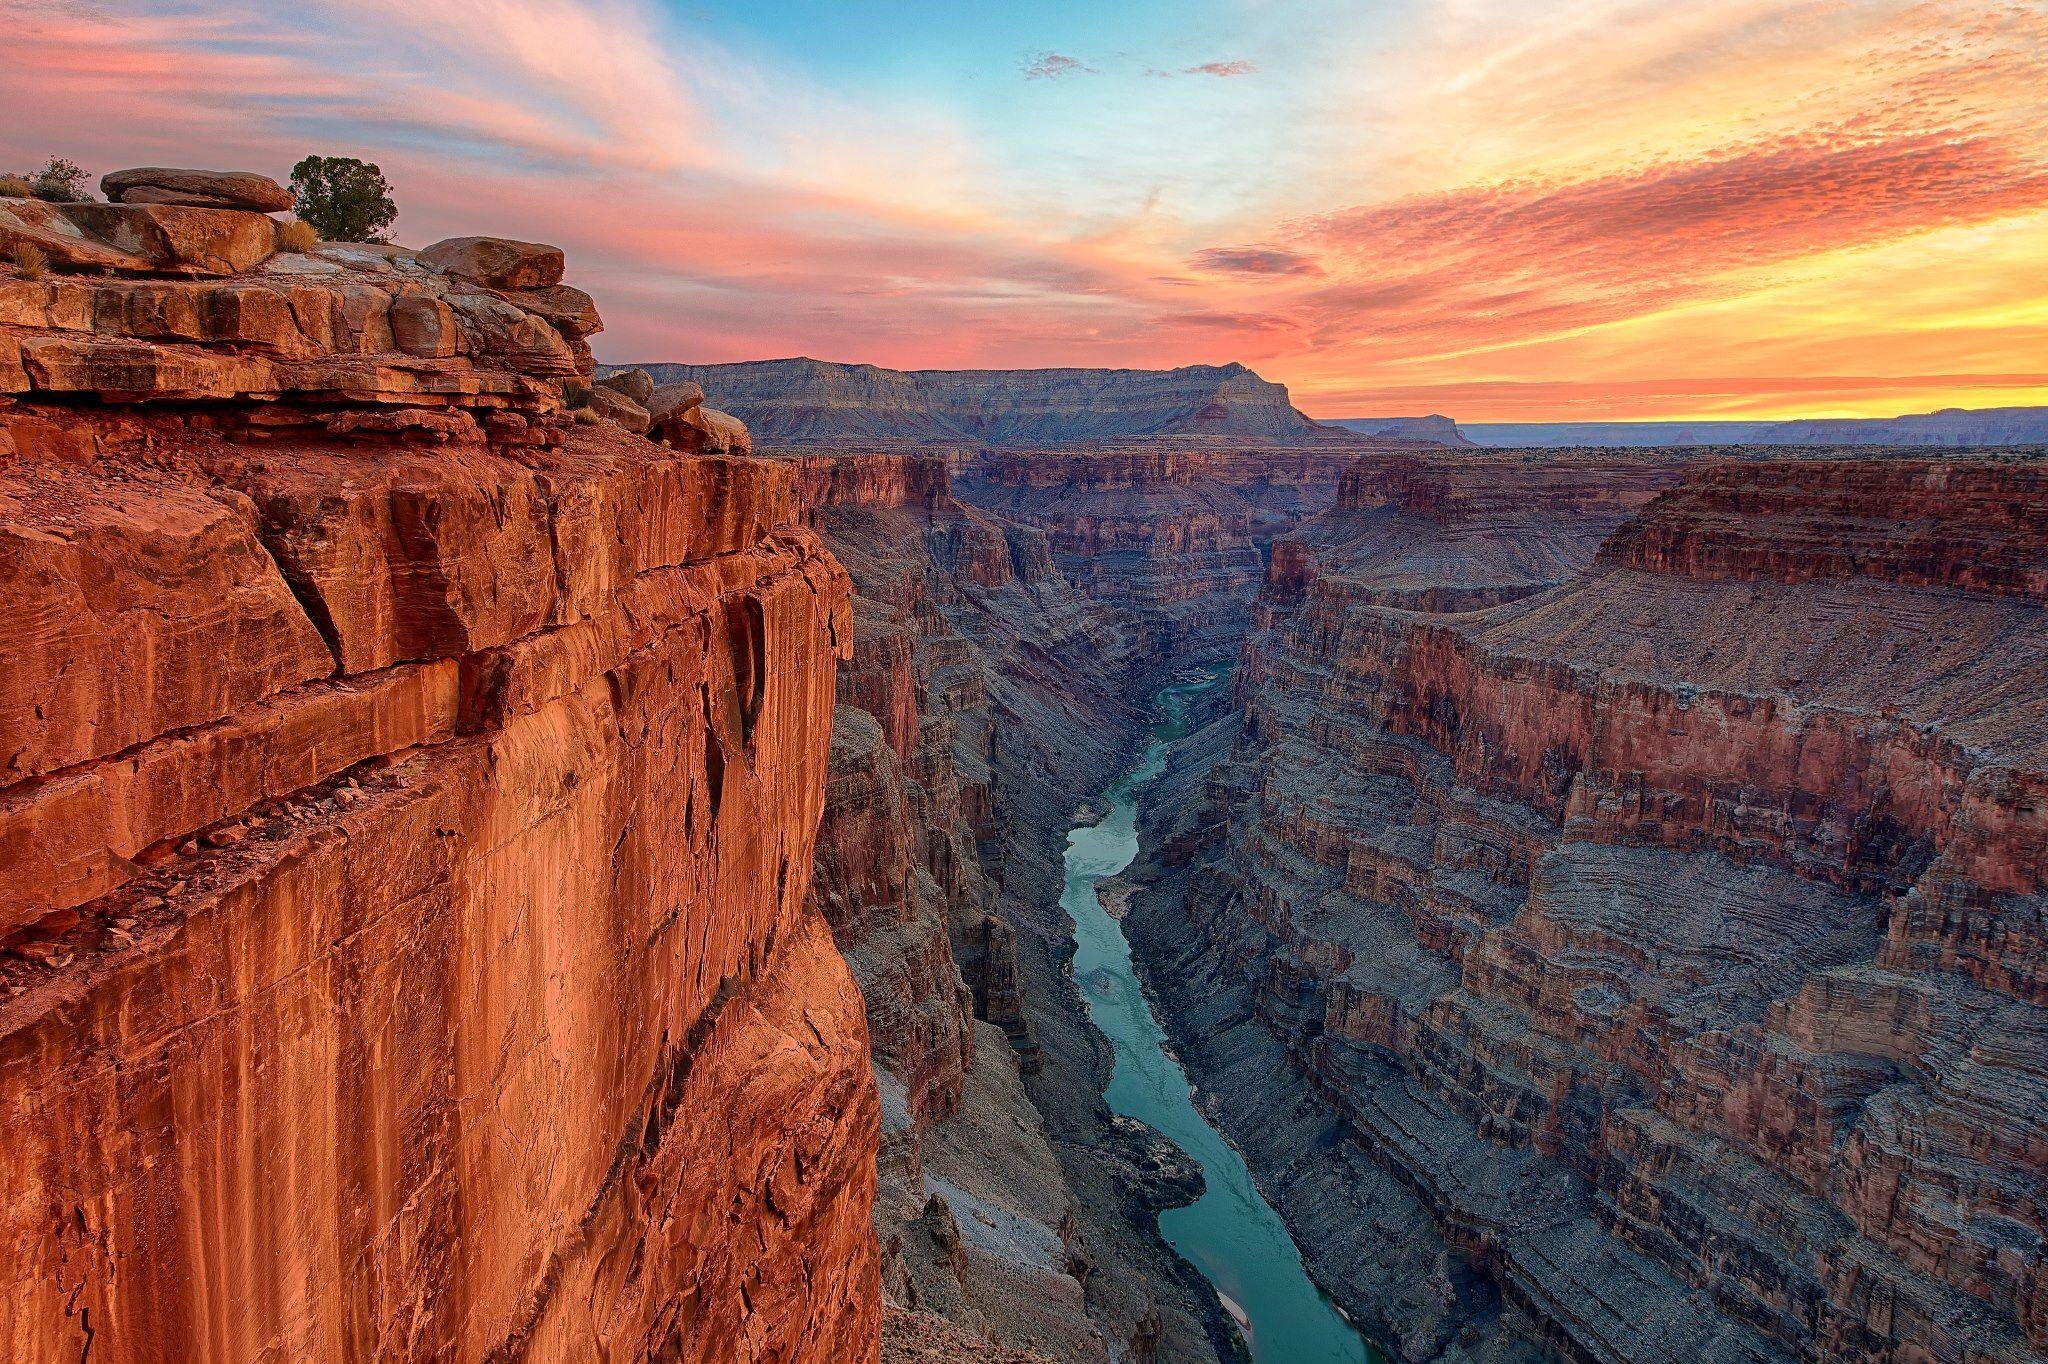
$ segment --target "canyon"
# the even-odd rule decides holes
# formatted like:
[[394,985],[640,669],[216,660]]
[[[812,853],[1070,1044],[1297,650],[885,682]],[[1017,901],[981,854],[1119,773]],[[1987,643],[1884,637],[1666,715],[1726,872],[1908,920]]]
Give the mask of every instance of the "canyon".
[[1233,698],[1181,745],[1155,803],[1127,927],[1214,1115],[1246,1151],[1325,1284],[1399,1359],[2036,1360],[2044,1358],[2044,1194],[2048,1194],[2048,998],[2040,989],[2048,867],[2048,631],[2048,463],[2039,456],[1678,457],[1619,452],[1370,459],[1348,474],[1335,509],[1275,544]]
[[[0,233],[42,244],[56,268],[0,289],[0,1028],[7,1358],[1218,1362],[1243,1357],[1245,1328],[1159,1229],[1215,1169],[1109,1103],[1115,1053],[1089,1012],[1114,918],[1181,1072],[1343,1317],[1399,1361],[1863,1360],[2033,1364],[2048,1358],[2048,458],[2032,453],[1758,448],[1475,450],[1439,417],[1332,430],[1249,369],[904,372],[817,363],[597,366],[598,309],[552,247],[497,238],[283,250],[261,177],[126,171],[117,204],[6,203]],[[1100,915],[1077,972],[1073,895]],[[1157,696],[1189,711],[1153,741]]]
[[766,452],[796,467],[798,499],[854,582],[853,660],[842,672],[815,892],[867,996],[884,1125],[876,1219],[891,1301],[937,1314],[977,1337],[1030,1346],[1060,1360],[1229,1359],[1236,1348],[1213,1291],[1159,1241],[1155,1214],[1198,1193],[1199,1177],[1178,1150],[1105,1106],[1110,1048],[1090,1023],[1070,970],[1073,924],[1060,907],[1063,838],[1074,813],[1118,774],[1147,719],[1142,699],[1190,661],[1218,661],[1234,650],[1262,573],[1262,544],[1332,496],[1348,459],[1315,452],[1164,445],[963,454]]

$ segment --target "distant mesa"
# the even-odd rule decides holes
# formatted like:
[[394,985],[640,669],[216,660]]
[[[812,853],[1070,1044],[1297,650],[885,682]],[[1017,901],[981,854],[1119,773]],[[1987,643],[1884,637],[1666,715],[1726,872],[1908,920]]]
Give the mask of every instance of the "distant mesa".
[[661,385],[690,381],[713,393],[767,445],[801,445],[846,442],[977,442],[998,445],[1036,446],[1162,436],[1217,435],[1272,441],[1300,441],[1330,432],[1293,407],[1287,389],[1238,364],[1158,370],[1062,369],[911,371],[797,358],[718,365],[659,363],[600,367],[600,374],[639,367]]
[[1356,418],[1339,419],[1329,424],[1370,436],[1389,438],[1420,440],[1451,447],[1470,447],[1474,444],[1451,417],[1433,414],[1418,417]]
[[[2048,407],[2013,407],[1990,409],[1946,409],[1932,413],[1868,419],[1814,419],[1787,421],[1574,422],[1546,423],[1453,423],[1444,418],[1346,418],[1331,423],[1363,434],[1386,436],[1411,434],[1449,444],[1492,448],[1665,447],[1724,445],[1795,446],[1894,446],[1940,448],[2048,445]],[[1457,437],[1452,440],[1421,425],[1405,430],[1406,423],[1447,424]]]

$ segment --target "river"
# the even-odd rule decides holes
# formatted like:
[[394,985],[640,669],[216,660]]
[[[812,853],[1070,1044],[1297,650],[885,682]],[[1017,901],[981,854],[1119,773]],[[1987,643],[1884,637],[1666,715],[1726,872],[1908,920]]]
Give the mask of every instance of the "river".
[[1195,1106],[1188,1080],[1134,975],[1131,952],[1120,923],[1100,906],[1095,879],[1124,871],[1137,856],[1136,810],[1139,794],[1164,771],[1166,746],[1181,733],[1190,700],[1219,682],[1215,678],[1170,684],[1157,697],[1159,722],[1138,764],[1103,793],[1111,809],[1099,824],[1074,828],[1068,835],[1062,903],[1076,925],[1075,975],[1095,1025],[1111,1040],[1116,1061],[1106,1098],[1113,1111],[1140,1120],[1164,1134],[1201,1165],[1207,1187],[1198,1202],[1160,1215],[1163,1237],[1207,1278],[1239,1323],[1256,1364],[1376,1364],[1382,1360],[1308,1276],[1283,1221],[1255,1187],[1241,1155],[1214,1129]]

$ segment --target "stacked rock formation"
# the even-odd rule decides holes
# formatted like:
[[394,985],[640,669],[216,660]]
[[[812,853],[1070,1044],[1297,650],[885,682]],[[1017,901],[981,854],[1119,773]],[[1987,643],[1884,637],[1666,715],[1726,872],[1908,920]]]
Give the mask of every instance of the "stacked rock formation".
[[[46,250],[58,274],[5,283],[0,340],[0,394],[106,402],[209,404],[187,424],[249,436],[375,432],[498,444],[548,444],[554,427],[533,421],[560,406],[561,381],[591,372],[587,338],[602,326],[589,295],[562,282],[563,257],[555,248],[508,242],[480,256],[473,239],[443,242],[416,254],[391,246],[329,243],[304,253],[277,251],[277,223],[261,212],[164,201],[64,204],[0,199],[0,250],[27,243]],[[149,171],[109,175],[112,189],[130,197],[144,190],[123,176],[198,186],[222,179],[209,173]]]
[[637,432],[645,432],[660,443],[688,452],[743,455],[752,452],[752,436],[740,419],[704,406],[703,388],[691,381],[658,384],[645,369],[616,370],[599,379],[588,396],[598,413]]
[[2048,1357],[2044,1248],[2048,1234],[2048,938],[2048,463],[2020,458],[1715,461],[1693,455],[1681,485],[1648,501],[1673,468],[1611,455],[1378,462],[1346,481],[1344,506],[1279,548],[1237,686],[1242,709],[1187,742],[1151,822],[1155,891],[1138,896],[1129,924],[1168,999],[1187,1058],[1337,1295],[1402,1359],[2038,1361]]
[[550,248],[490,240],[274,254],[269,218],[164,198],[228,194],[220,178],[153,171],[109,178],[123,203],[0,210],[77,245],[51,277],[1,280],[0,506],[0,1287],[0,1355],[10,1359],[860,1360],[876,1357],[881,1299],[871,1211],[879,1123],[861,1000],[807,895],[824,787],[836,665],[853,643],[846,576],[798,517],[788,467],[679,453],[561,410],[598,318]]

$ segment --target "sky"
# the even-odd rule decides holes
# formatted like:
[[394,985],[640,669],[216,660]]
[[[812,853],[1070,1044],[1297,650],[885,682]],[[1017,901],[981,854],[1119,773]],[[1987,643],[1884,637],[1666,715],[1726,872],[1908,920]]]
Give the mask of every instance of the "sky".
[[692,0],[0,0],[0,168],[27,168],[57,154],[99,171],[149,164],[286,172],[307,152],[375,160],[395,186],[401,242],[488,233],[557,243],[607,319],[600,359],[710,362],[798,355],[909,368],[1251,364],[1316,417],[1445,413],[1466,421],[1766,418],[2048,403],[2048,0],[1204,0],[699,3]]

